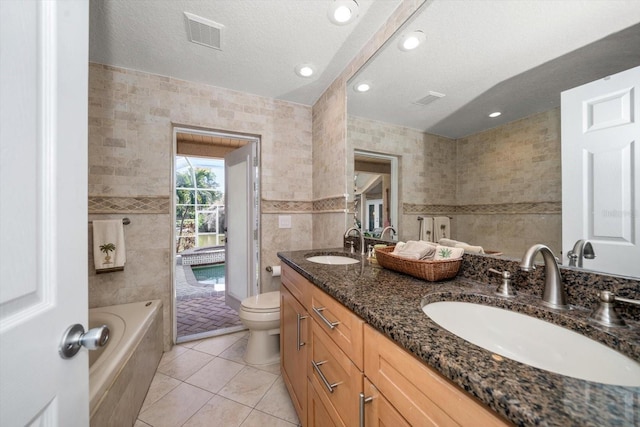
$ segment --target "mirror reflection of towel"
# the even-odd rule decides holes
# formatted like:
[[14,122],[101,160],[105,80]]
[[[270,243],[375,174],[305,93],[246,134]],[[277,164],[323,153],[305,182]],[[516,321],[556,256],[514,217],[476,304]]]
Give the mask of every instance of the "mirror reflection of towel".
[[433,232],[433,217],[423,217],[420,226],[420,234],[419,239],[423,241],[431,242],[435,242]]
[[121,219],[117,220],[93,220],[93,249],[94,265],[97,273],[101,273],[115,271],[123,271],[126,260],[124,233],[124,227]]
[[440,217],[434,217],[433,231],[435,237],[433,241],[437,241],[442,238],[450,238],[451,234],[450,233],[450,219],[445,216]]

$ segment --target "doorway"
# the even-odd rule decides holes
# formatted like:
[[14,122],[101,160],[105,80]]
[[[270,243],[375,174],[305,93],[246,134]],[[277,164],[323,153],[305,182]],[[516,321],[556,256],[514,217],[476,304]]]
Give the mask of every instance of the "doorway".
[[[185,128],[174,128],[175,155],[173,165],[173,178],[174,193],[172,231],[174,238],[172,265],[174,272],[174,335],[178,343],[229,333],[245,329],[238,316],[237,308],[228,305],[229,290],[237,279],[228,275],[227,269],[232,265],[234,271],[251,271],[255,268],[246,260],[228,256],[227,237],[231,231],[228,218],[229,208],[227,201],[230,191],[237,197],[248,199],[245,195],[250,192],[253,201],[254,186],[229,174],[225,158],[231,153],[257,148],[258,138],[209,130]],[[255,225],[248,220],[234,226],[238,235],[238,226],[244,234]],[[258,175],[256,162],[255,174],[256,180]],[[257,241],[255,251],[259,254]]]

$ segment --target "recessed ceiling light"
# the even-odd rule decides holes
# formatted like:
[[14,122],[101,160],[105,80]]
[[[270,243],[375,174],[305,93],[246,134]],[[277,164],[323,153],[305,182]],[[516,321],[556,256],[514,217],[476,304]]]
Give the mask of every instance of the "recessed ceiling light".
[[498,111],[494,112],[488,115],[490,116],[488,117],[495,118],[501,115],[502,113]]
[[296,74],[302,77],[310,77],[314,74],[314,69],[313,65],[309,64],[300,64],[295,67],[295,70]]
[[328,18],[333,24],[338,25],[345,25],[355,20],[358,15],[358,3],[354,0],[335,0],[329,9],[327,13]]
[[354,84],[354,89],[356,92],[363,93],[369,91],[371,88],[371,84],[368,82],[360,82],[355,85]]
[[426,39],[426,35],[422,31],[418,30],[405,35],[401,37],[398,43],[398,48],[403,51],[408,51],[413,50],[423,43]]

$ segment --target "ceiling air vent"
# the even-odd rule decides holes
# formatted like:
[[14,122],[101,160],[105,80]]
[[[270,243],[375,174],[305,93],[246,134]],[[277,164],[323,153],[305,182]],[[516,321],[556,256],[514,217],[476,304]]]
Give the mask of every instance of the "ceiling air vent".
[[188,37],[191,42],[215,49],[222,50],[222,33],[224,25],[215,22],[187,12],[183,12],[186,18]]
[[445,96],[445,94],[440,93],[432,91],[429,91],[427,96],[419,100],[414,102],[416,104],[425,106]]

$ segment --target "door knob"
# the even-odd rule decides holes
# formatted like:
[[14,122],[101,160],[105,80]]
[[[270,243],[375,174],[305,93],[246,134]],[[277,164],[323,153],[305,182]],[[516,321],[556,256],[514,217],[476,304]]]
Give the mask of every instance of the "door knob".
[[59,349],[59,353],[62,358],[67,359],[76,355],[82,346],[83,346],[89,350],[95,350],[104,346],[108,342],[110,330],[106,325],[91,329],[86,332],[81,324],[74,324],[67,329],[63,335]]

